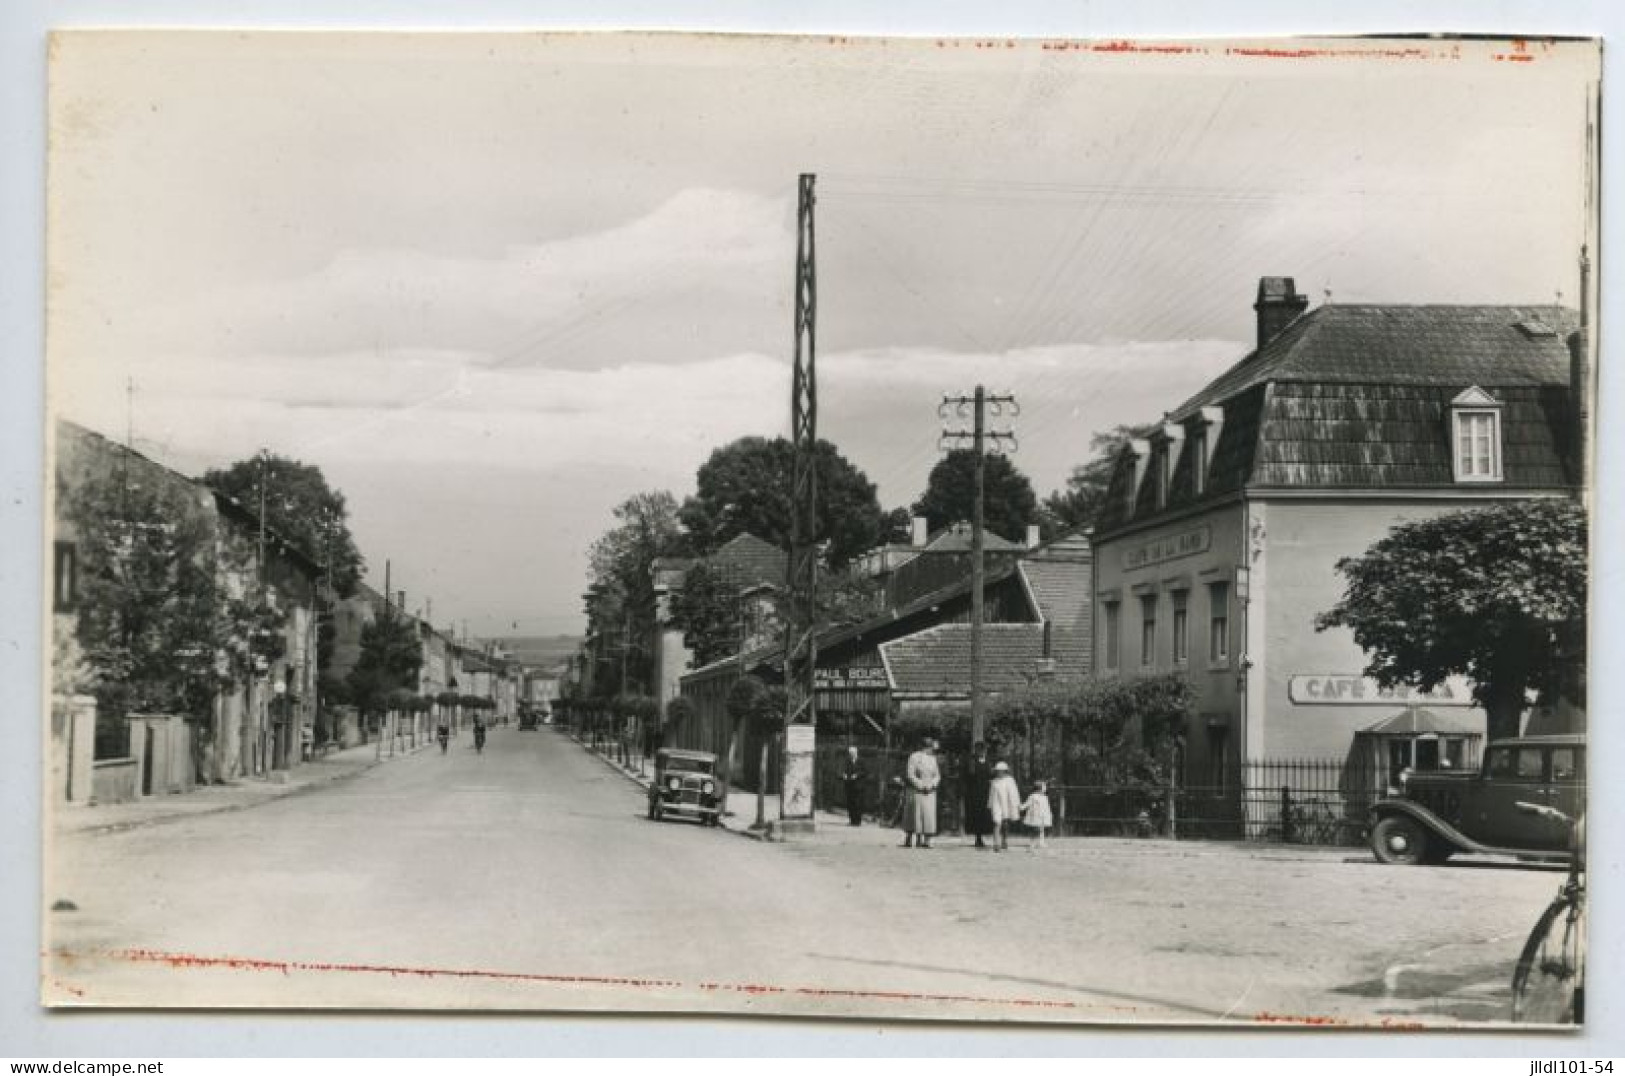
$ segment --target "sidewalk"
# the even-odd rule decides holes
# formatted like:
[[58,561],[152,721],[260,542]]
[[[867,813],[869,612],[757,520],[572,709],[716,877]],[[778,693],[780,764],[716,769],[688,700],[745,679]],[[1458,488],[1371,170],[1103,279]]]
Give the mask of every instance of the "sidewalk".
[[57,835],[112,832],[222,812],[241,810],[352,777],[382,763],[409,756],[431,746],[433,741],[413,747],[398,745],[392,757],[387,742],[381,759],[376,742],[336,751],[273,777],[243,777],[222,784],[200,785],[188,793],[160,794],[125,803],[102,805],[56,805],[51,823]]
[[[1050,837],[1043,855],[1063,856],[1110,852],[1181,857],[1236,856],[1299,862],[1330,860],[1374,861],[1366,850],[1354,847],[1268,844],[1259,842],[1091,836]],[[734,791],[729,794],[722,827],[741,836],[764,841],[801,841],[834,846],[901,847],[903,832],[866,815],[862,826],[852,827],[845,812],[815,811],[815,832],[785,837],[774,826],[779,814],[779,795],[767,795],[763,803],[764,830],[756,828],[757,798],[754,792]],[[576,740],[577,745],[646,791],[653,773],[653,757],[646,757],[641,777],[635,759],[626,767],[612,757],[592,750],[588,743]],[[930,847],[947,851],[974,850],[974,838],[954,832],[940,832],[932,838]],[[1026,852],[1029,840],[1026,831],[1010,835],[1010,851]]]
[[[861,845],[878,846],[901,843],[901,831],[879,824],[868,816],[861,827],[851,827],[846,812],[815,811],[815,833],[787,838],[793,840],[815,840],[821,844]],[[762,815],[767,824],[762,830],[755,826],[757,815],[757,794],[749,791],[731,791],[728,797],[722,826],[729,831],[756,840],[778,841],[787,839],[775,826],[780,814],[780,795],[771,794],[764,797]],[[570,737],[583,749],[646,791],[652,778],[654,763],[652,756],[644,757],[641,776],[636,758],[628,765],[621,764],[615,757],[593,750],[589,743]],[[933,844],[953,845],[962,842],[960,836],[948,834],[933,838]]]

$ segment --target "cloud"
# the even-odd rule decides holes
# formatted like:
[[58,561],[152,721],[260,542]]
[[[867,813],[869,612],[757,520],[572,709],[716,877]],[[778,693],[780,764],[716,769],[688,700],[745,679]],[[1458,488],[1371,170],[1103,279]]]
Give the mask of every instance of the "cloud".
[[186,300],[193,327],[184,332],[161,313],[148,319],[170,348],[179,340],[194,354],[233,357],[260,350],[321,359],[333,353],[410,348],[479,354],[490,364],[585,368],[628,361],[681,362],[751,346],[751,337],[782,326],[783,282],[765,278],[771,266],[788,280],[794,246],[793,204],[784,199],[733,190],[703,188],[679,190],[650,212],[602,230],[536,243],[514,243],[492,257],[445,254],[407,247],[342,248],[317,270],[295,278],[224,285],[204,303]]

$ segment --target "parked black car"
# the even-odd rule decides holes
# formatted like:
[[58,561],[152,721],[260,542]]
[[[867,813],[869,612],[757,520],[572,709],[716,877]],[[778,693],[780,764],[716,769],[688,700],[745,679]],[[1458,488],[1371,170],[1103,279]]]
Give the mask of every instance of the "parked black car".
[[1491,853],[1563,858],[1570,855],[1568,830],[1540,814],[1517,809],[1518,802],[1553,807],[1576,819],[1583,814],[1585,801],[1585,737],[1581,735],[1547,735],[1491,742],[1478,772],[1404,773],[1398,794],[1379,801],[1370,808],[1371,846],[1379,861],[1394,864],[1440,863],[1457,853]]

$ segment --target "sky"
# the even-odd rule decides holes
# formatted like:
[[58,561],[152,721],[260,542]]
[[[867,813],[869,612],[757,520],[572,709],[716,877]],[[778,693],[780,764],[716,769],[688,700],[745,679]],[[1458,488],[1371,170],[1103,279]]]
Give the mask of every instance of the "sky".
[[654,488],[685,496],[710,451],[742,435],[787,433],[798,173],[817,174],[819,430],[878,485],[883,508],[912,503],[937,458],[938,401],[981,383],[1019,398],[1017,463],[1042,495],[1062,485],[1098,430],[1156,418],[1248,352],[1259,276],[1290,275],[1313,302],[1576,303],[1583,226],[1585,85],[1597,62],[1590,46],[1441,41],[1145,44],[556,34],[81,33],[58,36],[51,51],[46,370],[53,409],[191,474],[269,449],[317,465],[349,500],[352,528],[379,587],[386,559],[409,604],[480,635],[579,631],[587,549],[625,497]]

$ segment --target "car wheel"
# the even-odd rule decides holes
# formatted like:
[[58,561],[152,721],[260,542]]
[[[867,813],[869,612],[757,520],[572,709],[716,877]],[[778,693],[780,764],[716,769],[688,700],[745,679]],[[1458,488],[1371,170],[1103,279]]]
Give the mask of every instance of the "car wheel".
[[1379,821],[1372,831],[1371,845],[1377,859],[1385,864],[1414,865],[1427,862],[1429,853],[1429,836],[1420,824],[1405,815],[1389,815]]

